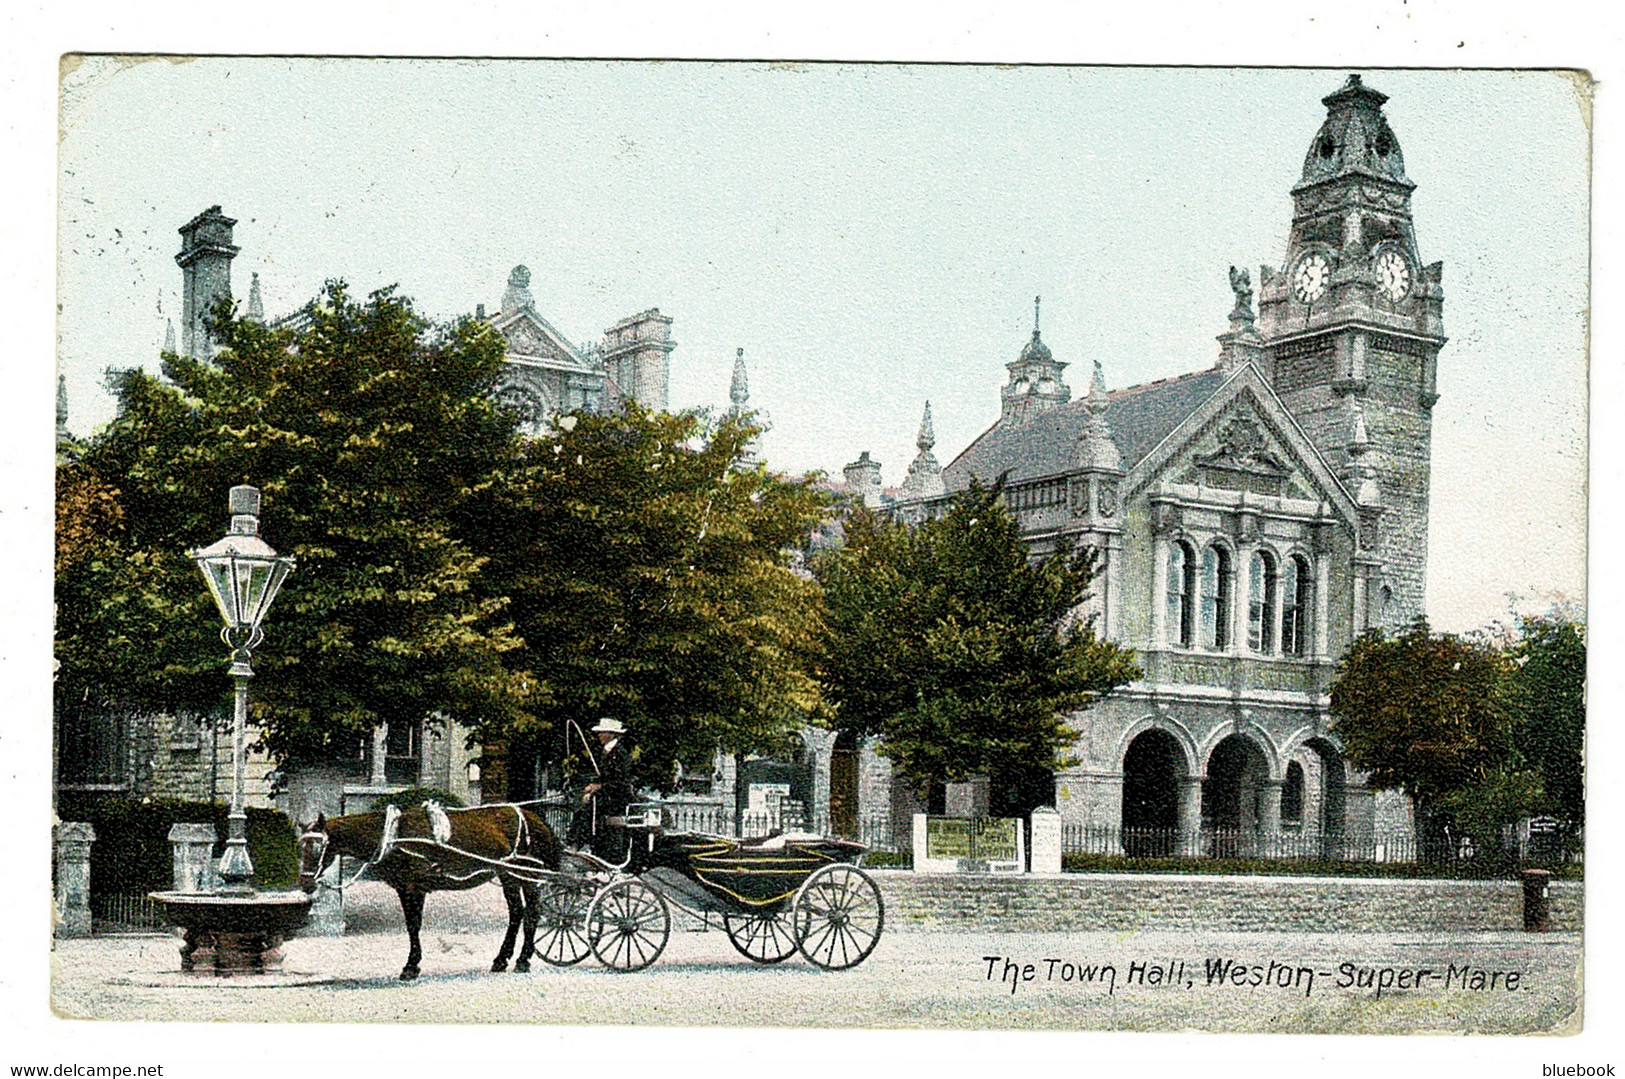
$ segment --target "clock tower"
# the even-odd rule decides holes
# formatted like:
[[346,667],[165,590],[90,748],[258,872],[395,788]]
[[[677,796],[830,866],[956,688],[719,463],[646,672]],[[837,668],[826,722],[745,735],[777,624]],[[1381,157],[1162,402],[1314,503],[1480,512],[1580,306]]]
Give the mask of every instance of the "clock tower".
[[1399,626],[1425,611],[1432,409],[1436,401],[1436,360],[1442,344],[1442,263],[1422,264],[1411,217],[1412,183],[1406,175],[1400,147],[1381,109],[1387,97],[1351,75],[1342,87],[1322,100],[1328,115],[1309,146],[1299,183],[1292,189],[1294,209],[1283,269],[1261,267],[1259,331],[1264,341],[1264,373],[1285,405],[1361,504],[1362,525],[1353,600],[1357,630],[1368,625]]

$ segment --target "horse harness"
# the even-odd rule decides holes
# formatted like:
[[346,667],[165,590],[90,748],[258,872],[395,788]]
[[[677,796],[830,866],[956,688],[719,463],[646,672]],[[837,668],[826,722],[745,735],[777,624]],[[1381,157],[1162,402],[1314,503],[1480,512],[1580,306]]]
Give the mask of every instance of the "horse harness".
[[[489,879],[505,873],[517,876],[529,883],[538,883],[541,873],[550,871],[545,863],[521,852],[529,847],[530,831],[529,824],[521,805],[510,803],[505,806],[486,806],[449,810],[437,801],[427,801],[422,804],[430,823],[430,837],[399,836],[401,809],[395,804],[386,804],[378,851],[346,880],[335,886],[318,877],[317,885],[324,888],[343,890],[353,884],[367,871],[395,852],[430,864],[433,870],[448,881],[463,884],[481,877]],[[510,807],[516,815],[516,827],[511,850],[505,858],[494,859],[456,847],[450,842],[452,831],[449,813]],[[449,873],[440,864],[436,855],[442,852],[478,864],[479,868],[462,875]],[[301,838],[319,841],[318,866],[325,855],[329,839],[326,832],[308,832]]]

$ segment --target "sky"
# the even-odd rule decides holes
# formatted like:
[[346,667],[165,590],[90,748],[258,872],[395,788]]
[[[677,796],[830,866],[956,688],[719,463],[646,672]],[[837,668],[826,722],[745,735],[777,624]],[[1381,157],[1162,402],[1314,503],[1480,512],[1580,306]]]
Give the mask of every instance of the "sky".
[[[998,386],[1032,329],[1034,295],[1042,295],[1042,334],[1082,395],[1095,360],[1113,389],[1212,366],[1231,302],[1229,266],[1281,265],[1301,160],[1347,70],[242,58],[132,60],[95,57],[64,69],[60,122],[59,362],[70,392],[70,428],[84,436],[113,415],[102,377],[108,367],[155,366],[166,323],[180,310],[179,226],[211,204],[237,219],[234,291],[243,298],[256,271],[271,316],[301,305],[332,277],[362,292],[395,283],[431,318],[496,308],[511,267],[526,264],[539,312],[580,346],[622,316],[654,306],[673,318],[672,407],[725,406],[734,351],[745,348],[752,402],[772,424],[761,451],[774,467],[834,473],[868,449],[891,484],[901,482],[928,399],[944,464],[998,417]],[[1434,422],[1429,614],[1440,629],[1467,630],[1505,616],[1509,596],[1584,603],[1589,132],[1573,81],[1555,72],[1363,70],[1366,82],[1391,96],[1385,111],[1404,151],[1422,260],[1444,262],[1445,330]]]

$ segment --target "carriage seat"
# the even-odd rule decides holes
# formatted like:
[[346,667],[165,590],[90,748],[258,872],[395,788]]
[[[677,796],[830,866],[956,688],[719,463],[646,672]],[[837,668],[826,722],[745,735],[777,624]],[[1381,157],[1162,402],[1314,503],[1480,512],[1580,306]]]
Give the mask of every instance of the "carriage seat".
[[737,841],[740,847],[761,850],[782,850],[787,843],[804,843],[820,840],[824,838],[814,833],[802,832],[780,833],[768,836],[742,839]]

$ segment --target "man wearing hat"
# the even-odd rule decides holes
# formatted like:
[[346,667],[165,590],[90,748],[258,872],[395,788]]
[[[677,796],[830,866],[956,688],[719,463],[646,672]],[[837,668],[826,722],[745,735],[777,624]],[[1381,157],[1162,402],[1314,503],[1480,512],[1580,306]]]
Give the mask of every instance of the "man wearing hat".
[[625,819],[627,808],[635,796],[631,759],[625,744],[626,727],[618,720],[605,716],[592,729],[598,738],[602,752],[597,780],[586,787],[582,799],[584,805],[591,803],[597,825],[594,847],[596,852],[607,860],[619,862],[626,852]]

